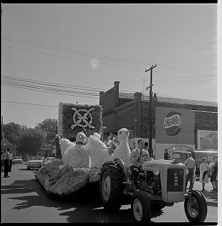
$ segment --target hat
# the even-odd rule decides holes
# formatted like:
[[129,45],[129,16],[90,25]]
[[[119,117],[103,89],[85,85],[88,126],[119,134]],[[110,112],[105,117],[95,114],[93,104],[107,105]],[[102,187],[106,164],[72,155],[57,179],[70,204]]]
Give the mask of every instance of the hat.
[[77,132],[76,138],[76,142],[78,142],[85,143],[86,139],[86,136],[84,132],[79,132],[78,134]]

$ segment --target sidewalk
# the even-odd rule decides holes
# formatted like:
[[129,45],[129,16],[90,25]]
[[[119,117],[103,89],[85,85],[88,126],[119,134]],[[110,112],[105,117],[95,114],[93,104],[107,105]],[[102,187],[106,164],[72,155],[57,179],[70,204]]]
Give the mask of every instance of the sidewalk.
[[[207,190],[203,192],[204,195],[208,204],[217,205],[218,205],[218,192],[211,192],[212,188],[212,184],[210,182],[205,184],[205,190]],[[193,189],[196,190],[197,190],[201,191],[202,189],[202,183],[198,182],[200,181],[195,181]],[[188,184],[189,186],[189,183]]]

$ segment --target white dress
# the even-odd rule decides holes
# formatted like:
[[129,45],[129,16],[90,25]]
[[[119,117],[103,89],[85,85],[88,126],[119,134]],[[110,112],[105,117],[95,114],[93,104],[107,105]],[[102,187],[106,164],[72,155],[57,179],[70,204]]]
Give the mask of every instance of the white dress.
[[200,182],[203,183],[208,183],[209,182],[209,178],[207,173],[206,175],[203,180],[203,176],[204,172],[209,170],[209,165],[208,164],[203,162],[203,163],[200,164]]

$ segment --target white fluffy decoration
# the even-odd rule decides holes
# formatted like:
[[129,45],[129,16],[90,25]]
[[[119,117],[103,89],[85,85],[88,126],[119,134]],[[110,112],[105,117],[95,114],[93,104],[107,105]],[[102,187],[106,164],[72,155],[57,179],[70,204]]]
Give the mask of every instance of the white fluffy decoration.
[[98,133],[96,132],[92,135],[98,138],[99,140],[101,137],[102,136]]
[[77,144],[70,141],[66,139],[61,139],[61,148],[63,164],[65,166],[70,166],[74,168],[79,167],[90,167],[91,165],[91,160],[89,155],[86,149],[85,145]]
[[72,146],[73,148],[75,145],[76,144],[70,141],[70,140],[65,138],[61,138],[60,141],[60,145],[61,151],[62,159],[64,159],[64,154],[67,149],[68,148]]
[[125,128],[123,128],[118,131],[118,140],[120,144],[119,145],[115,150],[113,154],[112,155],[112,159],[119,158],[123,161],[125,166],[128,167],[130,166],[129,158],[131,153],[128,142],[129,142],[129,130]]
[[88,141],[86,145],[86,149],[88,152],[91,158],[91,163],[92,167],[95,167],[101,169],[101,168],[104,162],[111,161],[111,157],[110,156],[107,148],[105,144],[98,138],[97,134],[95,134],[89,136]]

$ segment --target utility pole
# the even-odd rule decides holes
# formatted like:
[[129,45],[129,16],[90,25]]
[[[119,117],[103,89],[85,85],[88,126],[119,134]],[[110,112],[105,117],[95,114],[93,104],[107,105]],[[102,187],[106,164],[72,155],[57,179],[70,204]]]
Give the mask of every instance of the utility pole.
[[146,90],[150,89],[149,107],[149,130],[150,128],[149,137],[149,154],[153,155],[152,142],[152,95],[153,97],[152,88],[153,84],[152,83],[152,70],[156,67],[157,67],[156,63],[155,65],[153,65],[148,69],[145,70],[145,72],[151,71],[150,72],[150,86],[146,88]]
[[4,140],[4,136],[3,127],[3,116],[1,116],[1,135],[3,140]]
[[143,84],[142,95],[142,100],[144,100],[144,96],[145,84],[146,79],[142,79]]

